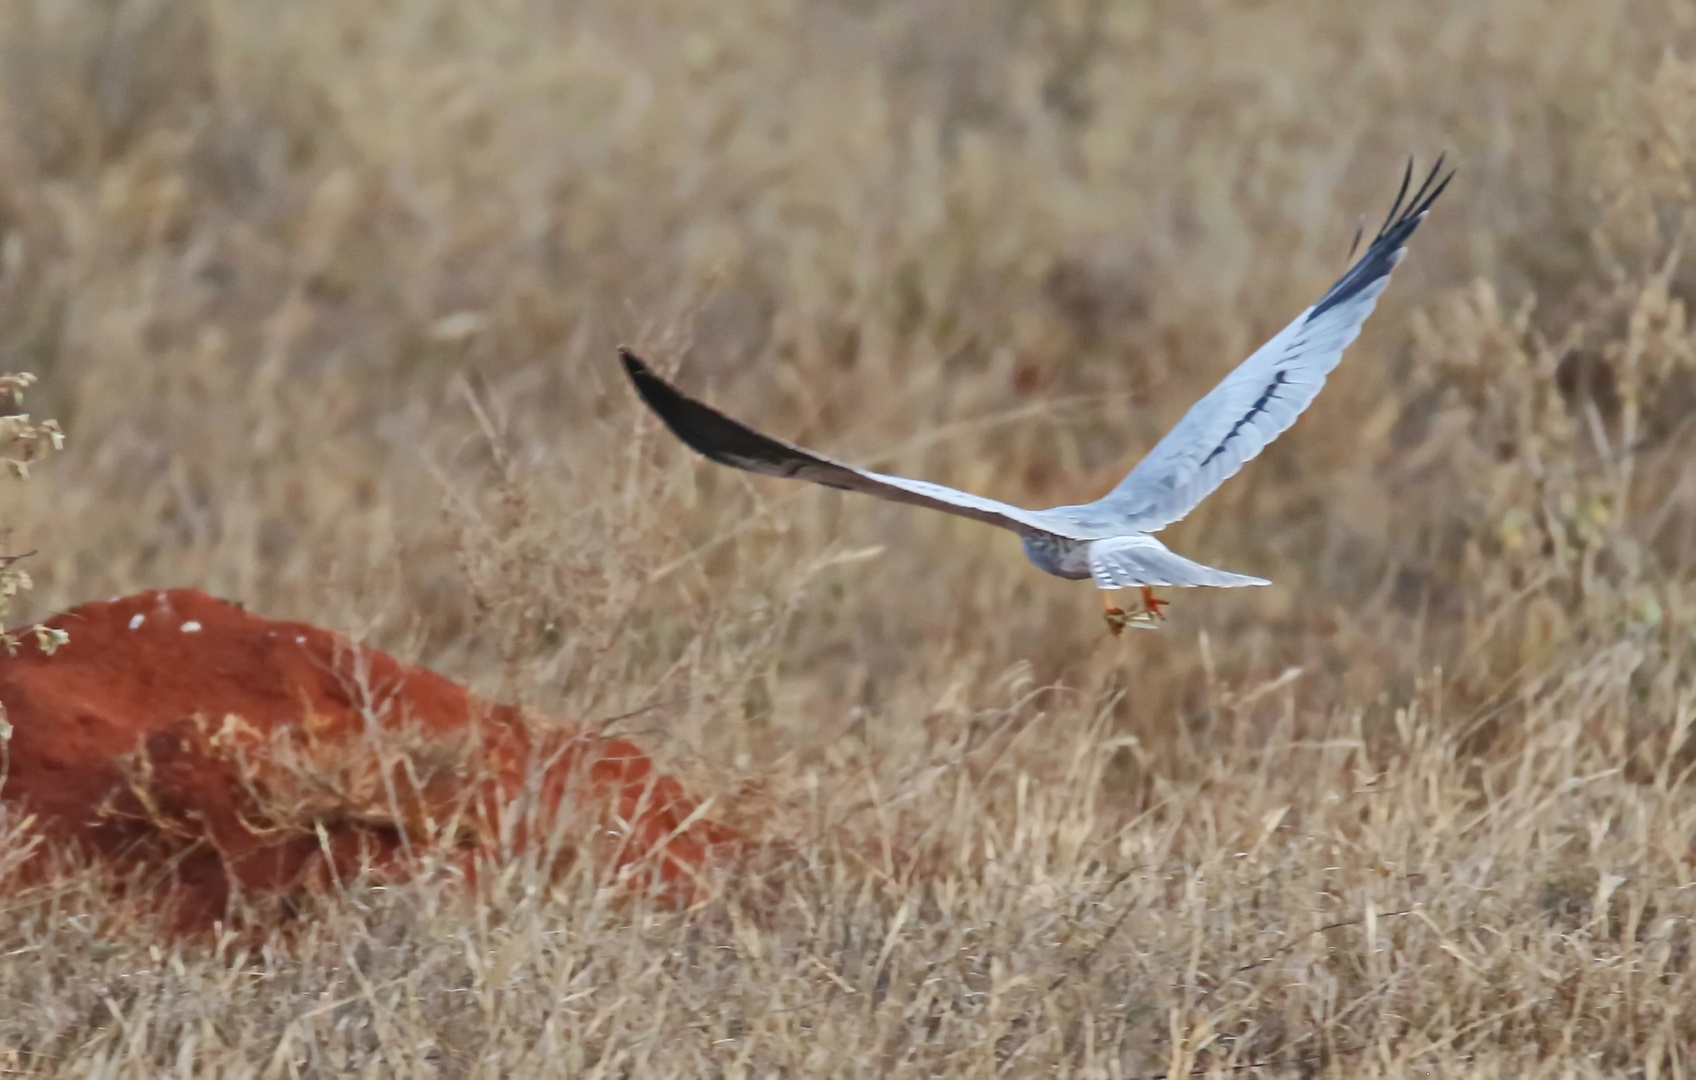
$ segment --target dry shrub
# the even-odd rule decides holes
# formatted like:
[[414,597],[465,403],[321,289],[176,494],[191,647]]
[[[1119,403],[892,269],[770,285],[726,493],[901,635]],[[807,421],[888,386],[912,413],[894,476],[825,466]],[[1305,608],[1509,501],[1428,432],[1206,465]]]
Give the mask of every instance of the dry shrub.
[[[619,906],[585,877],[548,888],[541,868],[518,859],[465,900],[439,886],[351,890],[289,951],[161,951],[79,878],[0,920],[0,1062],[21,1071],[522,1074],[1172,1075],[1256,1066],[1265,1075],[1681,1075],[1690,1069],[1692,526],[1688,219],[1695,27],[1685,6],[1652,0],[1349,5],[1023,3],[295,4],[62,2],[0,11],[1,342],[34,369],[75,440],[46,483],[6,495],[49,602],[184,583],[352,631],[508,699],[640,736],[736,819],[788,843],[783,861],[684,917]],[[1444,149],[1462,166],[1374,319],[1307,418],[1178,528],[1175,548],[1278,583],[1251,594],[1181,595],[1165,633],[1106,638],[1086,589],[1037,575],[1007,537],[961,522],[697,466],[640,410],[612,361],[620,339],[757,424],[853,459],[1036,504],[1098,495],[1203,391],[1338,273],[1357,216],[1379,212],[1406,154]]]
[[[30,464],[49,452],[63,448],[63,435],[56,419],[35,420],[27,413],[15,411],[0,417],[0,465],[13,479],[28,480]],[[0,647],[14,652],[19,645],[19,634],[5,630],[5,622],[20,595],[33,587],[33,580],[19,564],[27,554],[0,553]],[[36,382],[35,375],[28,373],[0,373],[0,397],[16,408],[22,408],[25,390]],[[64,640],[63,634],[55,634],[38,626],[34,633],[43,648],[50,651]],[[4,741],[7,730],[3,713],[0,709],[0,742]],[[0,542],[10,539],[10,528],[0,525]]]

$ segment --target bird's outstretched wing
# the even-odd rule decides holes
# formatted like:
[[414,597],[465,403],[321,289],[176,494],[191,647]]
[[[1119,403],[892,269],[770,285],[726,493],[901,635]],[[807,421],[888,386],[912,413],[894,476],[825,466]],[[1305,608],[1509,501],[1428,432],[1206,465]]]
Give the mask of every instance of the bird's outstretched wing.
[[1442,157],[1409,200],[1412,162],[1385,223],[1365,253],[1315,304],[1253,354],[1199,402],[1108,495],[1094,503],[1054,511],[1070,511],[1094,536],[1153,532],[1183,517],[1293,423],[1314,399],[1373,309],[1405,251],[1406,243],[1454,174],[1440,177]]
[[797,479],[902,503],[925,507],[995,525],[1025,535],[1056,534],[1056,529],[1043,521],[1038,513],[933,483],[876,473],[850,466],[761,433],[688,396],[652,372],[645,363],[626,348],[618,348],[625,369],[640,396],[680,440],[709,459],[722,464],[760,474]]

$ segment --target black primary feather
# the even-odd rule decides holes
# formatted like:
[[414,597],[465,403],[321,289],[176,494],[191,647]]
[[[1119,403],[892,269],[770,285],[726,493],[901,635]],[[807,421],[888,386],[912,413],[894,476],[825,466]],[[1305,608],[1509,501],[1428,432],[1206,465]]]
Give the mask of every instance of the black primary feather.
[[[724,465],[785,477],[793,476],[805,466],[827,464],[824,459],[761,433],[682,393],[651,372],[645,363],[627,348],[619,346],[618,353],[625,369],[639,395],[681,441],[709,459]],[[845,486],[820,477],[817,482],[839,487]]]
[[1410,200],[1406,197],[1411,184],[1412,164],[1410,160],[1400,189],[1383,225],[1364,254],[1327,292],[1313,308],[1308,318],[1316,318],[1329,309],[1349,300],[1372,283],[1387,275],[1393,269],[1398,255],[1431,206],[1453,178],[1453,170],[1439,179],[1445,156],[1440,155],[1430,172]]

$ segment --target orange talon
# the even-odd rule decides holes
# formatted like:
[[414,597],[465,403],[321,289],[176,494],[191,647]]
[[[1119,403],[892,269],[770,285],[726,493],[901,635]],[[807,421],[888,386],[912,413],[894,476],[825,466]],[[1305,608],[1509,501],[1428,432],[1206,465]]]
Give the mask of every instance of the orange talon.
[[1169,605],[1170,601],[1156,597],[1149,586],[1142,586],[1141,591],[1145,610],[1151,615],[1161,619],[1165,618],[1163,608]]

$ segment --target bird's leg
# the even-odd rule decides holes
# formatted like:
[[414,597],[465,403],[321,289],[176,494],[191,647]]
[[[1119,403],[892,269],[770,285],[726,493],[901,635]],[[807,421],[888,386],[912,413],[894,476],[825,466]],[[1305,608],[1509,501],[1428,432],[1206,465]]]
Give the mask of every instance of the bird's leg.
[[1131,617],[1124,610],[1114,604],[1111,593],[1105,591],[1101,592],[1105,605],[1104,617],[1111,635],[1119,637]]
[[1142,586],[1141,590],[1145,613],[1160,619],[1165,619],[1163,608],[1169,605],[1169,601],[1156,597],[1149,586]]

